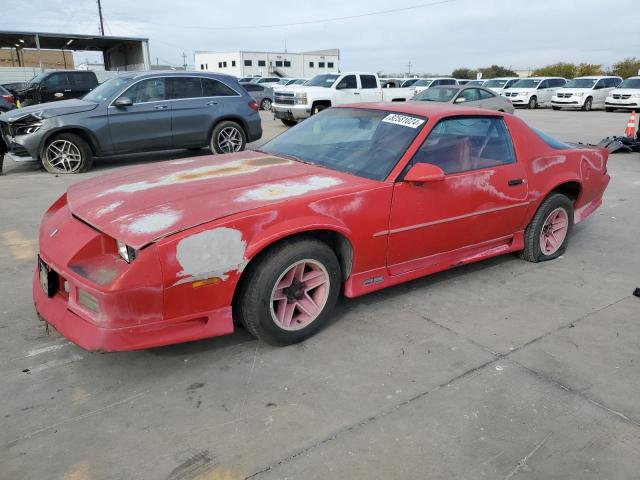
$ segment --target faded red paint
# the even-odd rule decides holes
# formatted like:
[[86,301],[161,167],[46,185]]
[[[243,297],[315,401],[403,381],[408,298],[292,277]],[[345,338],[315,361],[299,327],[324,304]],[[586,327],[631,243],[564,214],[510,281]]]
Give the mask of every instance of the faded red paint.
[[[76,184],[46,212],[40,231],[40,255],[68,283],[70,291],[47,298],[39,284],[37,267],[34,275],[33,293],[37,311],[71,340],[89,350],[126,350],[152,347],[231,333],[233,328],[231,303],[235,289],[245,267],[259,251],[285,237],[306,231],[330,230],[341,234],[352,247],[352,264],[343,289],[346,296],[354,297],[441,270],[524,248],[523,232],[542,200],[556,187],[570,181],[582,186],[575,204],[575,222],[581,222],[599,206],[610,177],[606,173],[607,150],[584,148],[562,151],[551,149],[517,117],[503,114],[518,157],[515,164],[447,175],[443,181],[422,185],[394,182],[439,119],[454,115],[503,115],[495,112],[413,103],[387,105],[375,104],[358,106],[426,116],[429,121],[385,181],[374,181],[257,152],[202,157],[126,169]],[[199,248],[206,248],[206,242],[219,242],[220,258],[208,268],[189,256]],[[116,238],[138,250],[138,257],[129,265],[117,255]],[[78,302],[78,288],[99,300],[99,313],[89,310]],[[526,179],[521,185],[507,186],[511,178]]]

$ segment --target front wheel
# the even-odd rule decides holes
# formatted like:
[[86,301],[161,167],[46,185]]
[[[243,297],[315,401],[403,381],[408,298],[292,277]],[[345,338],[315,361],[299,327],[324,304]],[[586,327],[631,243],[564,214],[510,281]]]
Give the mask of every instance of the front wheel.
[[265,111],[270,111],[272,106],[272,103],[270,99],[269,98],[265,98],[261,101],[260,108]]
[[529,101],[527,106],[528,106],[529,109],[534,109],[538,108],[538,104],[537,97],[533,96],[532,96]]
[[282,242],[277,246],[247,272],[249,277],[243,286],[237,307],[239,320],[243,323],[249,332],[261,340],[274,345],[285,345],[300,342],[314,334],[326,323],[339,295],[341,284],[340,266],[335,254],[327,245],[317,240],[308,238]]
[[55,136],[47,143],[41,158],[42,164],[47,172],[57,174],[72,174],[86,172],[91,168],[93,157],[92,150],[85,140],[76,134],[67,134],[63,133]]
[[590,97],[586,99],[582,107],[582,110],[585,111],[591,111],[592,109],[592,100]]
[[555,193],[545,199],[538,209],[531,222],[525,231],[525,247],[521,254],[522,259],[532,262],[538,262],[555,259],[564,253],[568,242],[568,238],[573,225],[574,215],[572,201],[563,194]]
[[558,111],[556,110],[560,110],[562,108],[557,106],[552,106],[552,109]]
[[312,115],[314,115],[321,112],[322,111],[327,108],[325,105],[320,105],[317,105],[312,108]]
[[234,121],[222,121],[213,129],[210,140],[210,148],[213,153],[221,154],[237,152],[244,150],[246,143],[246,136],[242,127]]
[[613,112],[614,110],[614,108],[608,107],[606,107],[605,110],[607,112]]

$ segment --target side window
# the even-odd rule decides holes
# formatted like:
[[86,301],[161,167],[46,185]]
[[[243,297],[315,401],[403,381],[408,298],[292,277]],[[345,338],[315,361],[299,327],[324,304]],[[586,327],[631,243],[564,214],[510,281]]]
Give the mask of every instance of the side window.
[[540,82],[537,88],[540,89],[545,89],[550,87],[549,82],[549,80],[544,80]]
[[494,98],[496,95],[493,93],[487,90],[485,90],[479,89],[480,99],[483,100]]
[[441,80],[434,80],[429,87],[429,88],[441,85]]
[[130,87],[123,95],[131,98],[134,104],[157,101],[161,101],[166,99],[165,78],[150,78],[139,82]]
[[357,89],[357,85],[356,76],[354,75],[347,75],[339,83],[337,88],[342,89]]
[[203,94],[204,97],[223,96],[238,96],[237,92],[221,82],[213,79],[201,78],[202,82]]
[[360,75],[361,84],[363,89],[373,89],[377,88],[377,84],[376,77],[372,75]]
[[594,85],[593,89],[595,90],[599,90],[605,88],[607,88],[607,79],[601,79]]
[[429,163],[439,166],[447,174],[457,173],[515,163],[515,156],[510,136],[502,118],[486,117],[465,117],[463,118],[450,118],[440,121],[433,129],[412,160],[412,164],[419,163]]
[[178,77],[170,79],[171,85],[171,99],[176,99],[195,98],[202,97],[202,87],[200,77]]
[[551,87],[563,87],[566,83],[566,81],[562,79],[554,79],[553,78]]
[[54,73],[47,78],[44,83],[47,88],[57,88],[70,85],[69,79],[66,73]]
[[[478,101],[480,98],[479,94],[479,90],[475,88],[469,88],[462,90],[463,91],[459,94],[458,98],[463,98],[464,100],[463,104],[464,103]],[[456,103],[461,102],[461,101],[456,99]]]
[[456,81],[452,79],[444,79],[446,80],[442,80],[441,83],[443,85],[455,85],[456,83]]
[[517,80],[518,79],[513,79],[508,81],[504,88],[507,89],[505,88],[510,88]]
[[620,78],[612,78],[611,81],[611,86],[613,87],[617,87],[622,83],[622,79]]

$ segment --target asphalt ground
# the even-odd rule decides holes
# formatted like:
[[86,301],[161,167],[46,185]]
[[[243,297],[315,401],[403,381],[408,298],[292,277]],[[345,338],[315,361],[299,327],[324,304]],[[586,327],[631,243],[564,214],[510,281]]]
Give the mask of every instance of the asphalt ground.
[[[107,354],[89,354],[43,326],[36,317],[31,300],[31,276],[37,250],[37,229],[44,210],[73,182],[129,165],[208,153],[175,151],[97,160],[91,173],[56,177],[33,167],[6,162],[0,186],[0,480],[177,479],[295,478],[300,479],[636,479],[640,477],[640,301],[631,292],[640,285],[640,154],[614,154],[608,162],[612,180],[600,210],[574,229],[566,255],[555,261],[533,265],[509,255],[444,272],[353,300],[342,299],[329,326],[306,342],[281,349],[258,342],[243,329],[230,336],[144,351]],[[593,142],[625,131],[627,113],[535,111],[516,112],[532,124],[563,140]],[[285,129],[263,112],[265,140]]]

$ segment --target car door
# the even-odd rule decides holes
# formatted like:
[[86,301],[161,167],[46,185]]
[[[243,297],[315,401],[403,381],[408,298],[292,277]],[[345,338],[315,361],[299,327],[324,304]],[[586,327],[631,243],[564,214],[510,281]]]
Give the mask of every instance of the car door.
[[336,104],[343,104],[360,102],[360,93],[358,90],[356,75],[347,75],[341,79],[336,86],[336,92],[335,96]]
[[494,93],[486,89],[482,88],[478,90],[480,107],[494,110],[498,110],[504,107],[504,100],[502,99]]
[[71,81],[67,72],[55,72],[48,76],[41,85],[41,103],[67,99],[72,97]]
[[522,230],[528,206],[528,189],[524,168],[516,159],[510,135],[502,117],[468,116],[442,119],[433,129],[412,159],[409,166],[419,162],[438,165],[445,173],[444,181],[415,184],[399,181],[395,183],[391,209],[388,246],[388,267],[390,276],[424,268],[437,268],[447,262],[447,267],[489,249],[507,249],[516,232]]
[[608,95],[612,89],[610,81],[613,79],[604,78],[606,79],[601,79],[594,85],[593,90],[593,105],[600,107],[604,106],[605,100]]
[[536,92],[537,100],[539,105],[550,102],[551,98],[553,94],[550,87],[550,80],[544,79],[538,84]]
[[360,98],[362,102],[377,102],[382,101],[382,95],[380,90],[378,87],[378,83],[377,79],[375,75],[359,75],[360,79],[361,88],[360,93]]
[[129,152],[168,148],[172,146],[171,121],[171,105],[167,98],[166,79],[162,77],[153,77],[136,82],[119,96],[132,99],[133,105],[122,107],[115,106],[112,102],[108,109],[109,128],[114,151],[119,152]]

